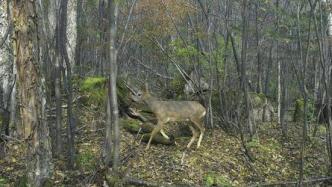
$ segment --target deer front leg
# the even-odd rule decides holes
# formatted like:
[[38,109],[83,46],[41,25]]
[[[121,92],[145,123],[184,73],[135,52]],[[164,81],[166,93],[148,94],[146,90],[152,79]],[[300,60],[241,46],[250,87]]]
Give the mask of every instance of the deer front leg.
[[191,130],[193,135],[190,141],[187,146],[188,150],[192,144],[195,140],[197,138],[198,134],[196,130],[193,126],[189,125],[189,127]]
[[191,119],[191,120],[197,127],[200,131],[200,134],[199,139],[197,143],[197,148],[199,148],[203,137],[204,135],[205,130],[204,125],[201,119]]
[[199,148],[204,134],[205,130],[205,128],[200,129],[201,133],[200,131],[200,136],[197,144],[197,148]]
[[154,136],[160,131],[162,127],[162,123],[160,122],[158,122],[157,126],[154,128],[151,134],[150,138],[146,147],[145,150],[148,150],[150,147],[151,142]]

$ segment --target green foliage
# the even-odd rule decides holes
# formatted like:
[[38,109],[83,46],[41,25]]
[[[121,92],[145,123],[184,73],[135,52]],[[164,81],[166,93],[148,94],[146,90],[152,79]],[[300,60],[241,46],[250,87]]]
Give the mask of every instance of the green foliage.
[[185,81],[181,75],[177,74],[177,75],[172,81],[171,79],[170,86],[171,88],[170,89],[178,96],[183,95],[183,92],[184,86],[186,83]]
[[106,95],[106,91],[105,86],[107,79],[102,77],[87,77],[87,78],[83,80],[80,86],[80,91],[89,97],[88,98],[87,103],[83,103],[85,104],[90,105],[98,105],[98,106],[102,105],[105,101]]
[[8,184],[7,179],[1,176],[0,177],[0,187],[3,186],[9,185]]
[[93,170],[96,166],[97,162],[96,163],[97,158],[96,160],[94,153],[87,150],[84,150],[78,154],[76,158],[76,162],[79,167],[85,171],[89,171]]
[[[317,129],[317,133],[320,134],[324,134],[325,136],[326,132],[326,127],[322,125],[319,125]],[[317,123],[316,125],[318,125]]]
[[228,48],[226,48],[226,46],[225,41],[223,36],[218,36],[217,39],[217,48],[213,51],[212,52],[213,59],[215,60],[217,64],[217,68],[220,73],[223,74],[225,73],[223,72],[222,72],[224,65],[225,62],[224,61],[225,54],[227,54],[231,52],[232,51]]
[[178,39],[175,40],[173,40],[170,44],[170,48],[171,46],[174,50],[174,52],[173,56],[177,57],[175,58],[180,58],[184,60],[184,63],[190,63],[191,58],[196,56],[199,55],[199,52],[193,44],[184,44],[182,40]]
[[28,179],[26,175],[25,175],[21,177],[16,181],[15,186],[20,187],[27,187],[28,185],[27,186],[28,182]]
[[213,186],[219,186],[228,187],[232,186],[232,185],[228,178],[226,177],[213,172],[212,172],[205,174],[203,181],[204,181],[204,186],[210,187]]
[[[302,98],[295,100],[295,108],[294,115],[293,117],[294,121],[303,121],[304,119],[304,99]],[[315,116],[314,111],[315,113],[315,107],[313,101],[310,99],[308,99],[307,104],[307,116],[306,116],[308,121],[315,121]]]
[[[246,145],[252,152],[257,153],[254,155],[261,155],[264,157],[269,155],[270,154],[274,154],[278,152],[281,148],[279,143],[274,139],[270,139],[267,141],[263,143],[261,143],[259,138],[258,136],[254,136],[251,140],[250,142],[246,143]],[[259,153],[261,154],[258,154]]]

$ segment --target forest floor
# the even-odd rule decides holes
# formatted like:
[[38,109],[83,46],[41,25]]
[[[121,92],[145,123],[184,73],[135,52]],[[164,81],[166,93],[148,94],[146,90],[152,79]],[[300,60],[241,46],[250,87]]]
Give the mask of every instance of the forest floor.
[[[121,133],[121,173],[125,176],[159,184],[185,184],[195,186],[242,186],[275,183],[284,183],[288,181],[296,181],[299,177],[300,165],[301,125],[296,123],[289,123],[289,133],[291,138],[286,141],[276,138],[280,136],[280,130],[275,123],[266,123],[259,126],[257,136],[250,142],[246,144],[252,155],[253,163],[246,155],[239,138],[227,134],[221,129],[207,130],[199,150],[194,146],[186,152],[183,164],[181,161],[186,145],[189,141],[190,137],[176,139],[176,146],[158,145],[153,144],[149,150],[144,150],[146,143],[139,143],[140,136],[129,133],[122,128]],[[76,146],[77,150],[76,161],[76,170],[70,172],[65,168],[66,163],[64,158],[54,159],[55,163],[53,182],[55,186],[90,186],[102,186],[104,173],[100,170],[103,141],[105,134],[104,120],[100,120],[103,115],[86,107],[81,114],[81,123],[78,127]],[[305,179],[314,179],[323,177],[327,172],[327,155],[325,147],[325,127],[320,126],[316,137],[311,137],[306,146],[304,155],[305,161],[304,173]],[[23,144],[18,140],[9,141],[6,158],[0,158],[0,186],[16,186],[18,179],[24,175],[24,161]],[[175,129],[179,127],[175,124],[169,124],[168,129]]]
[[[158,144],[152,144],[149,150],[144,150],[146,143],[140,141],[142,135],[132,134],[121,128],[121,165],[120,172],[123,176],[156,184],[184,184],[191,186],[260,186],[264,184],[271,184],[280,183],[289,186],[290,182],[297,182],[300,173],[302,136],[302,124],[289,122],[288,140],[281,139],[281,130],[275,122],[258,125],[257,133],[253,139],[245,144],[251,155],[249,159],[238,135],[231,135],[219,128],[213,129],[207,129],[200,148],[196,150],[195,143],[189,151],[185,149],[191,137],[183,137],[175,139],[176,145],[170,146]],[[105,170],[102,169],[102,151],[105,134],[105,113],[103,108],[93,104],[89,106],[78,106],[75,112],[79,118],[76,135],[76,166],[74,170],[67,170],[66,165],[66,155],[54,159],[53,186],[103,186]],[[316,137],[310,136],[306,142],[304,154],[304,180],[312,180],[326,176],[329,161],[326,150],[326,131],[325,126],[319,125]],[[24,164],[25,163],[24,150],[25,143],[12,137],[6,144],[6,154],[4,158],[0,158],[0,186],[17,186],[26,172]],[[180,125],[169,123],[164,130],[168,133],[179,130]],[[66,140],[65,135],[66,130],[64,126],[63,133],[63,140]],[[63,142],[64,150],[66,149],[66,142]],[[184,151],[186,153],[182,161]],[[54,125],[54,121],[49,124]],[[51,127],[51,136],[53,134]]]

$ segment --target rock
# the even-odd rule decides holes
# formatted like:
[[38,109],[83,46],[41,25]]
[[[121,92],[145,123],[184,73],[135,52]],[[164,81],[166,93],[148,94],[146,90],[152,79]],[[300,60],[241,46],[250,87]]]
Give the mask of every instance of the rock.
[[274,113],[274,109],[272,105],[268,100],[264,94],[251,93],[250,96],[251,101],[253,109],[252,110],[252,117],[255,121],[256,122],[260,123],[261,122],[269,122],[273,121]]

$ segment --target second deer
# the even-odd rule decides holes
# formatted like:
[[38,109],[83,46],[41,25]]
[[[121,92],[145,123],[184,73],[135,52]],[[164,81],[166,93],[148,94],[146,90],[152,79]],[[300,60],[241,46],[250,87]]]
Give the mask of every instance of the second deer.
[[206,113],[206,109],[199,103],[195,101],[166,101],[160,100],[152,96],[149,92],[148,86],[149,85],[145,84],[145,89],[142,94],[142,92],[133,93],[132,99],[136,102],[144,101],[150,108],[157,118],[158,122],[151,134],[150,138],[146,147],[146,150],[149,149],[152,140],[157,133],[161,131],[163,135],[164,134],[162,130],[163,127],[166,123],[171,122],[189,121],[193,122],[189,125],[193,135],[190,141],[187,146],[187,148],[191,148],[190,147],[199,135],[199,138],[197,144],[197,148],[199,148],[205,131],[203,120]]

